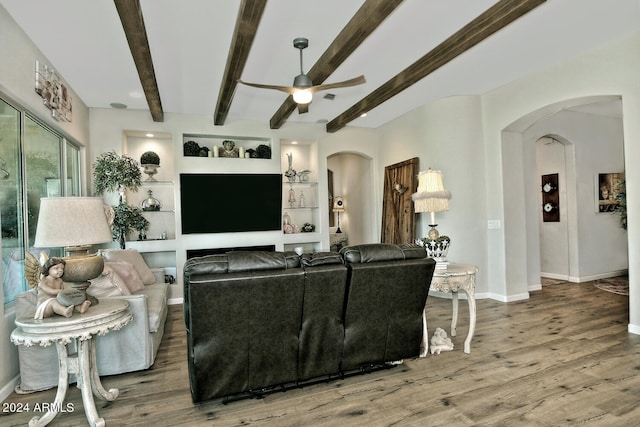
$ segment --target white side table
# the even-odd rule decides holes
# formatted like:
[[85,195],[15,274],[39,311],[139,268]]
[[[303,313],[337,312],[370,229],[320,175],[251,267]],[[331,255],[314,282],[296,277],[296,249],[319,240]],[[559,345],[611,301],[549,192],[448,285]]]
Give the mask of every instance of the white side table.
[[[475,265],[454,263],[449,263],[446,269],[435,269],[430,290],[441,292],[451,292],[453,309],[451,328],[451,336],[456,336],[456,331],[458,312],[458,292],[461,290],[466,293],[468,302],[470,322],[468,334],[464,344],[464,353],[470,354],[470,344],[475,331],[476,317],[475,288],[475,280],[478,269]],[[422,349],[420,357],[426,356],[428,352],[429,339],[428,335],[426,317],[426,306],[423,315],[423,336]]]
[[[69,318],[56,315],[40,320],[29,318],[17,318],[15,322],[17,327],[11,334],[11,340],[14,344],[28,346],[39,345],[45,347],[55,343],[59,359],[59,382],[54,404],[44,416],[31,418],[29,426],[45,426],[54,419],[63,405],[69,383],[69,373],[77,374],[77,387],[81,389],[83,404],[90,426],[104,426],[106,421],[98,416],[93,396],[110,401],[115,400],[119,394],[119,389],[105,390],[101,383],[96,364],[95,335],[104,336],[112,330],[118,330],[130,322],[133,316],[128,309],[129,303],[125,300],[105,298],[82,314],[76,312]],[[68,353],[67,345],[72,341],[77,341],[78,354]]]

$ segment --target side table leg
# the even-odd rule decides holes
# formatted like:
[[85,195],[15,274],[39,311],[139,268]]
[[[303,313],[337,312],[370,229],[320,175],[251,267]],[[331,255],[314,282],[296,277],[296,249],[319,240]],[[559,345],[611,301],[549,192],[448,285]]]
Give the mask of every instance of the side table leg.
[[92,427],[101,427],[105,426],[105,420],[99,417],[96,408],[92,392],[93,387],[92,380],[93,379],[91,371],[90,360],[91,345],[95,338],[93,337],[87,340],[79,340],[79,369],[78,378],[79,384],[82,384],[81,389],[82,398],[86,416],[89,423]]
[[119,390],[114,388],[107,390],[102,386],[97,367],[96,354],[96,340],[92,338],[90,345],[89,352],[90,350],[90,363],[91,383],[92,391],[95,396],[104,400],[110,401],[114,401],[119,395]]
[[424,310],[423,308],[422,322],[423,320],[423,335],[421,344],[419,357],[423,357],[427,356],[428,352],[429,341],[427,325],[426,316],[426,306]]
[[457,330],[458,307],[458,292],[456,291],[452,291],[452,301],[453,311],[452,315],[451,332],[451,336],[456,336]]
[[58,386],[53,406],[53,408],[48,410],[43,417],[33,417],[29,422],[29,426],[45,426],[51,422],[56,417],[59,412],[59,409],[62,408],[65,396],[68,389],[69,382],[68,375],[69,373],[68,354],[66,345],[57,340],[56,345],[59,363],[59,375]]
[[467,337],[464,343],[464,353],[470,354],[470,344],[472,339],[475,332],[476,318],[476,306],[474,293],[469,291],[465,290],[467,296],[469,308],[469,315],[470,319],[469,330]]

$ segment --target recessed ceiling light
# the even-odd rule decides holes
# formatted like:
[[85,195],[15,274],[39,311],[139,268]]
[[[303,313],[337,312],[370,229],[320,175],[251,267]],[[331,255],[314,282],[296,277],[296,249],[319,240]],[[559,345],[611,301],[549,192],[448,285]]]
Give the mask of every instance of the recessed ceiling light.
[[127,105],[126,104],[114,102],[115,103],[110,103],[110,106],[115,109],[126,109],[127,107]]
[[298,144],[298,141],[291,141],[291,143],[295,145]]
[[146,136],[152,138],[150,137],[154,137],[154,134],[151,133],[147,133]]
[[363,113],[359,116],[362,117],[366,117],[367,115],[367,113]]

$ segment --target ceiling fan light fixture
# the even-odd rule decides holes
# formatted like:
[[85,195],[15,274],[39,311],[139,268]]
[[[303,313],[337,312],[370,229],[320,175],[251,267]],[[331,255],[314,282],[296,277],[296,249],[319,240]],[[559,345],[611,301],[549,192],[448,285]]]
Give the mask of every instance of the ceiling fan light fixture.
[[297,89],[293,94],[293,100],[298,104],[307,104],[311,102],[312,98],[312,93],[310,90],[304,89]]

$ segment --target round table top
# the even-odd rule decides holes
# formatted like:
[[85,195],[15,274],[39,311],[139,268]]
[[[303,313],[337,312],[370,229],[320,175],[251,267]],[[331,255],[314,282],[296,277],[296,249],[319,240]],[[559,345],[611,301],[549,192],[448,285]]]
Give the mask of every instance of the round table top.
[[478,268],[474,265],[461,263],[455,263],[451,262],[447,264],[447,268],[440,269],[436,268],[434,272],[434,276],[438,277],[455,276],[461,276],[465,275],[474,274],[478,272]]
[[123,299],[109,298],[99,299],[99,304],[91,306],[85,313],[74,312],[72,316],[68,318],[63,316],[55,315],[42,319],[35,319],[31,317],[16,318],[15,323],[17,327],[11,334],[11,341],[17,345],[23,344],[29,346],[35,344],[46,346],[61,340],[68,343],[73,338],[89,339],[94,335],[104,335],[113,329],[118,330],[130,322],[133,316],[128,310],[129,302]]

